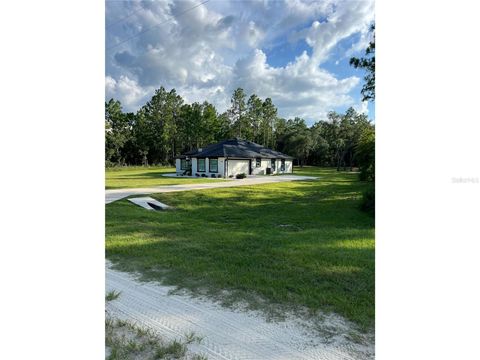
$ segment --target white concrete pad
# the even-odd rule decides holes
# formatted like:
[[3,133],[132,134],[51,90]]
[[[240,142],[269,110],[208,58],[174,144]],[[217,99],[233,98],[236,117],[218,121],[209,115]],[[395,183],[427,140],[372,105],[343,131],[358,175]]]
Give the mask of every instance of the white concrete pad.
[[171,207],[154,199],[150,197],[139,197],[137,198],[133,198],[127,199],[131,202],[148,210],[158,210],[159,208],[163,210],[170,208]]

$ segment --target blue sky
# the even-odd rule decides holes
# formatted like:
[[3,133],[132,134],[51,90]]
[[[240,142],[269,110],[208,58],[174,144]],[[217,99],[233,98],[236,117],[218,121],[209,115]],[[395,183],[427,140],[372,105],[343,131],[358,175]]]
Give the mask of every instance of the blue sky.
[[254,93],[263,98],[270,97],[278,108],[280,116],[287,118],[303,117],[309,124],[324,119],[329,111],[343,111],[351,105],[374,120],[374,104],[362,103],[360,92],[363,82],[364,71],[352,68],[348,63],[350,56],[362,56],[370,38],[369,25],[374,21],[374,5],[372,0],[326,1],[227,1],[211,0],[202,4],[206,0],[142,1],[138,2],[106,1],[106,99],[115,98],[121,101],[125,110],[133,112],[150,99],[157,87],[174,88],[188,102],[208,100],[221,112],[227,109],[233,89],[241,86],[248,95]]

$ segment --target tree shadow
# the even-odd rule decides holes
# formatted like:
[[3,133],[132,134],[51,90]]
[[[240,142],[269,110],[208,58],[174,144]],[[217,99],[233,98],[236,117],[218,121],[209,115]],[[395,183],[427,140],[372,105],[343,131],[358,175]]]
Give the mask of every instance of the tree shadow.
[[[296,308],[305,308],[310,311],[327,310],[335,311],[364,326],[372,326],[374,317],[374,219],[359,210],[361,192],[365,184],[350,181],[350,187],[340,178],[321,182],[294,182],[245,187],[214,189],[151,195],[164,203],[173,206],[175,210],[158,213],[146,211],[124,200],[108,205],[106,209],[106,239],[107,256],[123,270],[138,271],[147,279],[153,279],[198,293],[220,298],[227,303],[246,301],[252,308],[272,304]],[[225,295],[226,290],[231,296]]]

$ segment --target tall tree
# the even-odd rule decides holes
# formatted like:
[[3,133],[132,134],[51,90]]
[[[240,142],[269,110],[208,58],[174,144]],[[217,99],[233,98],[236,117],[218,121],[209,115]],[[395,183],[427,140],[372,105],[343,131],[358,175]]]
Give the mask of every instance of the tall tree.
[[360,169],[360,180],[373,181],[375,180],[375,129],[373,126],[363,127],[360,134],[358,143],[356,144],[355,153],[355,157]]
[[284,136],[284,151],[293,156],[297,159],[299,165],[302,166],[305,164],[309,154],[312,148],[312,141],[309,130],[306,124],[304,119],[303,119],[297,117],[292,120],[287,120],[287,128],[286,132]]
[[231,99],[231,106],[228,112],[231,125],[234,130],[237,137],[242,139],[242,130],[246,131],[245,126],[245,119],[246,105],[245,101],[246,97],[244,90],[241,88],[237,88],[234,92]]
[[[175,155],[241,134],[242,138],[260,143],[266,146],[294,156],[301,165],[308,163],[323,166],[336,166],[339,170],[359,166],[362,172],[369,173],[365,178],[370,180],[373,166],[367,165],[374,156],[374,147],[365,145],[367,134],[371,134],[374,129],[366,115],[358,113],[351,107],[344,114],[329,112],[327,120],[321,120],[309,128],[303,119],[297,118],[289,120],[277,117],[277,110],[270,97],[262,101],[255,93],[250,96],[246,104],[244,91],[238,88],[232,99],[232,108],[219,115],[214,106],[206,101],[202,103],[184,104],[183,100],[174,89],[167,91],[161,86],[154,95],[136,114],[123,112],[120,102],[111,100],[105,104],[105,159],[107,164],[145,164],[172,163]],[[365,154],[366,149],[370,149],[371,154]]]
[[375,25],[373,24],[370,29],[372,33],[372,39],[369,44],[365,51],[365,57],[360,58],[352,57],[350,60],[350,64],[357,68],[366,69],[366,74],[364,78],[365,82],[362,88],[361,92],[363,96],[363,101],[374,101],[375,97]]
[[275,121],[277,117],[277,109],[270,98],[266,98],[262,105],[262,123],[261,127],[263,135],[263,140],[262,144],[267,147],[273,147],[275,143],[274,134],[274,127]]
[[257,143],[261,141],[262,135],[261,137],[260,127],[262,122],[263,116],[263,104],[261,99],[256,95],[252,94],[248,100],[247,105],[247,117],[249,125],[252,130],[251,138],[249,139]]
[[125,158],[122,150],[126,142],[130,140],[132,127],[131,120],[131,114],[123,114],[122,107],[120,101],[110,99],[108,103],[105,103],[105,161],[111,164],[118,164],[123,165],[125,161]]

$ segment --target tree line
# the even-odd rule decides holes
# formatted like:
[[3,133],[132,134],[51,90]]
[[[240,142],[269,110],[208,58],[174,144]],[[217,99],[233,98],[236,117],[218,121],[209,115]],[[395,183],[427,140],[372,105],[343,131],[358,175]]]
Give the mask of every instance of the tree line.
[[256,142],[266,147],[286,153],[294,157],[298,165],[309,164],[323,166],[334,166],[338,169],[350,169],[360,165],[362,156],[359,152],[363,139],[368,138],[366,134],[374,132],[374,126],[364,114],[360,114],[350,107],[344,114],[330,112],[325,120],[319,121],[309,127],[302,118],[286,119],[279,117],[277,109],[270,98],[262,99],[255,94],[248,97],[240,87],[233,92],[230,109],[220,114],[213,104],[207,102],[187,104],[175,89],[168,91],[162,87],[155,92],[151,99],[135,113],[123,111],[120,101],[112,99],[105,103],[105,158],[107,166],[120,165],[136,165],[173,164],[175,156],[190,150],[235,137]]

